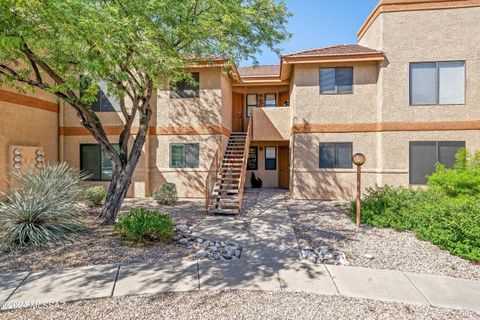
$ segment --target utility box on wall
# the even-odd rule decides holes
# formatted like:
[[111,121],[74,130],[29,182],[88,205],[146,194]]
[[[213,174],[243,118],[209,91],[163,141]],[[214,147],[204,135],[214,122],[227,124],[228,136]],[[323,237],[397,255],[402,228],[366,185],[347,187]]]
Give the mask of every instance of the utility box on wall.
[[31,170],[35,168],[39,169],[44,167],[44,148],[37,146],[9,146],[9,166],[10,170],[18,170],[20,171]]

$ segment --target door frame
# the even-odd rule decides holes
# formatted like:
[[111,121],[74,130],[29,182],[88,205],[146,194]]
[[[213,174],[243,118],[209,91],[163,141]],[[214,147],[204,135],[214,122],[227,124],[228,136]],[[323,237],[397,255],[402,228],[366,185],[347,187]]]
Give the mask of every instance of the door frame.
[[[281,145],[277,147],[278,151],[277,158],[278,156],[278,188],[283,189],[290,189],[290,149],[288,145],[284,145],[284,146]],[[284,169],[286,171],[287,183],[285,186],[281,185],[281,176]],[[284,163],[286,163],[286,168],[282,168]],[[286,162],[284,159],[282,162],[282,158],[285,158],[286,156]]]

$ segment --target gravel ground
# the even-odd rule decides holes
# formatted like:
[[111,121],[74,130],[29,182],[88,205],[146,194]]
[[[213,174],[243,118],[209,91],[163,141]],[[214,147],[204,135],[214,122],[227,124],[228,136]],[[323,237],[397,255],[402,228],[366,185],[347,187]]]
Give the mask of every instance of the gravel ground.
[[240,291],[199,291],[201,292],[171,293],[85,301],[45,308],[15,310],[15,311],[0,312],[0,319],[150,319],[300,319],[411,319],[460,320],[479,319],[480,315],[472,312],[443,309],[425,306],[417,306],[362,299],[358,299],[336,296],[325,296],[312,294],[276,292]]
[[[41,249],[29,249],[16,252],[0,252],[0,273],[27,271],[36,271],[48,269],[60,269],[90,265],[116,263],[152,262],[156,261],[175,260],[183,258],[194,258],[195,249],[190,249],[185,246],[174,243],[168,244],[134,244],[123,241],[119,235],[114,232],[112,226],[99,226],[96,220],[100,208],[91,211],[85,216],[86,231],[64,246]],[[148,199],[126,199],[122,208],[122,213],[134,208],[144,208],[153,209],[170,213],[175,224],[197,225],[204,217],[204,203],[197,201],[180,201],[174,206],[161,206],[155,201]]]
[[[364,227],[359,231],[346,213],[346,208],[332,202],[308,201],[297,201],[290,200],[288,205],[290,214],[299,243],[313,247],[327,246],[345,253],[350,265],[381,269],[386,269],[444,275],[453,277],[480,280],[480,266],[474,263],[452,255],[428,242],[417,239],[412,232],[399,232],[392,229],[387,229],[368,227]],[[364,255],[372,255],[374,259],[369,259]]]

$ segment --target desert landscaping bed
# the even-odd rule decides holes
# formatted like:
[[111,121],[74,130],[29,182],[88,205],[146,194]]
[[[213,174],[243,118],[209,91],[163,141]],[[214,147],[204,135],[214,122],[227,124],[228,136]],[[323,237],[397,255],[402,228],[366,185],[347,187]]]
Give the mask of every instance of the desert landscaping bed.
[[417,239],[412,232],[399,232],[392,229],[386,229],[363,226],[359,231],[347,214],[347,205],[338,203],[317,201],[298,201],[290,200],[288,206],[290,215],[299,244],[302,249],[309,249],[328,248],[332,251],[344,252],[349,265],[363,267],[435,274],[461,278],[480,280],[480,266],[451,254],[428,242]]
[[[164,261],[195,258],[195,248],[173,242],[169,244],[160,243],[152,244],[136,244],[124,241],[110,226],[100,226],[96,220],[100,209],[90,209],[85,216],[86,231],[73,239],[71,243],[60,246],[54,246],[50,248],[42,248],[26,249],[14,252],[0,252],[0,273],[27,271],[38,271],[48,269],[60,269],[91,265],[115,263],[130,263]],[[122,214],[134,208],[145,208],[169,213],[175,225],[195,225],[201,222],[205,216],[204,211],[204,203],[200,201],[180,201],[173,206],[162,206],[156,201],[147,198],[145,199],[126,199],[122,207]]]
[[461,320],[478,319],[478,314],[472,312],[452,310],[425,306],[417,306],[363,299],[357,299],[339,296],[324,296],[315,294],[278,292],[240,291],[230,290],[228,291],[206,291],[135,296],[84,301],[43,308],[19,310],[0,312],[0,319],[140,319],[271,319],[405,319],[438,319]]

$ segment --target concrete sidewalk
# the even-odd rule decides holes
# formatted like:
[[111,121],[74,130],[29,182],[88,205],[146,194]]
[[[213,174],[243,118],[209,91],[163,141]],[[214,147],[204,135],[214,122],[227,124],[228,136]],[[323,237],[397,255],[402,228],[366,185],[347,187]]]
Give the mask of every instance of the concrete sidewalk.
[[296,263],[280,268],[269,265],[237,261],[189,261],[173,263],[93,266],[68,270],[0,275],[0,304],[3,310],[20,308],[44,306],[49,304],[89,299],[163,292],[230,289],[308,292],[326,295],[337,295],[378,300],[474,311],[480,313],[480,281],[467,280],[431,275],[343,266],[317,265],[306,263]]
[[209,217],[195,229],[199,234],[212,239],[237,242],[244,247],[248,257],[229,261],[208,260],[133,264],[91,266],[67,270],[9,274],[0,274],[0,305],[3,310],[47,305],[88,299],[168,292],[233,289],[306,292],[327,295],[337,295],[403,303],[473,311],[480,313],[480,281],[466,280],[433,275],[356,267],[310,264],[300,261],[298,246],[293,228],[290,222],[286,202],[286,193],[275,191],[263,191],[257,194],[257,200],[251,211],[252,218],[249,230],[232,229],[232,218]]

